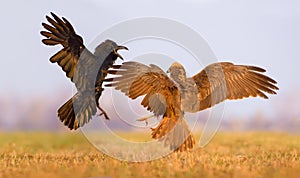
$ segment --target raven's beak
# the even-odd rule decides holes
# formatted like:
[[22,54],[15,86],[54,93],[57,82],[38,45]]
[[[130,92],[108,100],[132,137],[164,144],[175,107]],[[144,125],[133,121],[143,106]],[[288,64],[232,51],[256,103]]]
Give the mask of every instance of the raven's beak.
[[116,51],[123,49],[128,50],[128,48],[124,46],[117,46],[113,51],[115,55],[116,55],[121,59],[123,60],[123,57]]

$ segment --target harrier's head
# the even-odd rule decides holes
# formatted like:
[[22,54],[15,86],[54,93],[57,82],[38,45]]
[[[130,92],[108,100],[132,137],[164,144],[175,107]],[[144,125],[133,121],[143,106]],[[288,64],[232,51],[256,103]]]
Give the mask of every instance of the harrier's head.
[[174,62],[167,71],[167,73],[170,73],[170,78],[171,78],[175,81],[179,83],[182,82],[184,82],[186,79],[186,73],[184,68],[180,63],[176,62]]
[[115,42],[110,40],[106,40],[106,41],[97,46],[95,50],[95,54],[96,56],[100,56],[104,58],[105,58],[111,54],[115,55],[116,59],[118,57],[122,59],[123,61],[123,58],[117,51],[121,49],[125,49],[128,50],[128,48],[124,46],[118,46]]

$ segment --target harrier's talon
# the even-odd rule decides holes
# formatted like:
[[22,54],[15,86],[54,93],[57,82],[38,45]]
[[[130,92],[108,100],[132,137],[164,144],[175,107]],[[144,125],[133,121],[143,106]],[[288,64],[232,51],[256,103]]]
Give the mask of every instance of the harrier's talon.
[[142,121],[140,122],[145,121],[147,127],[148,123],[148,120],[153,117],[154,117],[154,115],[150,115],[150,116],[143,117],[136,120],[137,121]]

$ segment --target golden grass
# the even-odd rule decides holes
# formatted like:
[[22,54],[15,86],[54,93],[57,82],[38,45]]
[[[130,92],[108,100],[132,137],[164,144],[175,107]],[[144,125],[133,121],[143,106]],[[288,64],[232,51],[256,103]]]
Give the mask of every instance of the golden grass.
[[[261,132],[241,133],[229,133],[219,132],[209,144],[204,148],[199,148],[187,153],[174,153],[158,160],[140,163],[131,163],[117,160],[105,155],[101,153],[92,146],[81,133],[4,133],[0,134],[0,177],[96,177],[184,177],[279,177],[298,177],[300,174],[300,136],[277,133],[265,133]],[[151,136],[144,134],[145,140]]]

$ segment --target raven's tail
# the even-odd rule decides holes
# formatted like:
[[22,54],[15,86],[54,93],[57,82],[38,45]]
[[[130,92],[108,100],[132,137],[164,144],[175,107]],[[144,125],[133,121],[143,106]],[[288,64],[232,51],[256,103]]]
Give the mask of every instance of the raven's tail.
[[186,119],[182,117],[178,119],[174,119],[166,117],[164,117],[160,123],[156,128],[152,128],[152,137],[153,139],[157,139],[160,141],[164,141],[165,146],[169,146],[171,150],[176,151],[186,151],[193,148],[195,144],[195,139],[190,130],[185,120]]
[[83,92],[85,93],[78,92],[70,99],[63,105],[58,109],[58,116],[61,121],[70,129],[74,129],[75,130],[80,127],[89,122],[89,121],[96,112],[97,111],[96,106],[95,98],[92,92]]

